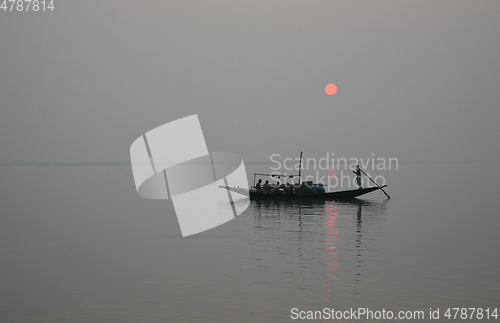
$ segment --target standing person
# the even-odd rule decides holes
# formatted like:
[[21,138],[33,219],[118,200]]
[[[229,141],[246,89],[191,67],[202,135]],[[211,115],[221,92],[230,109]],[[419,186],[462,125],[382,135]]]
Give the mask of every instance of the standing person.
[[359,187],[358,189],[361,189],[362,188],[361,183],[361,170],[359,166],[360,165],[356,165],[356,170],[352,172],[356,174],[356,181]]

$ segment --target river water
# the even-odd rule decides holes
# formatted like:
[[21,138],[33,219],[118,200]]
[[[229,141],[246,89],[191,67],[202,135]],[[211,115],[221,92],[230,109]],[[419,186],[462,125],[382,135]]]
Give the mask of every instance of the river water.
[[[500,208],[495,187],[500,181],[499,165],[494,163],[442,163],[438,164],[403,164],[386,175],[390,201],[379,190],[349,202],[251,201],[249,208],[234,220],[201,234],[182,238],[171,202],[141,199],[135,191],[130,169],[123,166],[0,166],[1,191],[0,236],[0,322],[292,322],[293,311],[322,311],[326,308],[344,311],[361,308],[377,311],[408,312],[423,311],[428,321],[430,310],[440,309],[440,319],[449,307],[492,309],[500,306]],[[332,321],[323,317],[316,322]]]

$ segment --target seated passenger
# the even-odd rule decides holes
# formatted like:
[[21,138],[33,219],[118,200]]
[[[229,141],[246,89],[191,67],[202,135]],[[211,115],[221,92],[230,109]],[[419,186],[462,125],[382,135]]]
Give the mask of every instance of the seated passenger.
[[257,184],[255,185],[255,189],[258,190],[262,190],[262,184],[261,186],[262,180],[263,179],[259,179]]

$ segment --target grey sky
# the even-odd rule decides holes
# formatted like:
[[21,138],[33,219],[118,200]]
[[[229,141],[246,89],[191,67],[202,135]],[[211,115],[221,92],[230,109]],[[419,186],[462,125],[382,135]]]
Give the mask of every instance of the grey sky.
[[[238,152],[248,161],[267,160],[274,153],[295,157],[303,149],[308,156],[323,157],[327,151],[341,157],[368,157],[373,152],[379,157],[396,157],[402,160],[500,160],[499,142],[500,98],[500,17],[498,1],[142,1],[66,1],[55,1],[55,12],[0,12],[0,161],[92,162],[129,160],[129,147],[138,136],[157,126],[194,113],[199,115],[209,150]],[[339,91],[333,96],[325,95],[324,88],[327,83],[336,83]]]

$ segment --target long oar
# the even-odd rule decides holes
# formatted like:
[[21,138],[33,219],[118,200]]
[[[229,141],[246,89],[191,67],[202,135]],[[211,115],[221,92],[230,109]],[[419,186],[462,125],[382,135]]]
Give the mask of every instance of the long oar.
[[379,190],[383,190],[382,191],[388,198],[389,200],[390,198],[390,197],[384,190],[381,186],[380,186],[372,179],[362,170],[360,169],[361,172],[368,178],[378,187],[381,189]]

